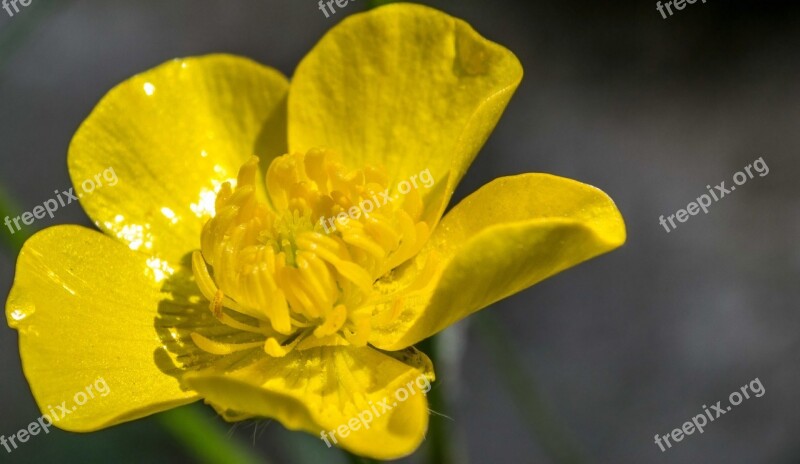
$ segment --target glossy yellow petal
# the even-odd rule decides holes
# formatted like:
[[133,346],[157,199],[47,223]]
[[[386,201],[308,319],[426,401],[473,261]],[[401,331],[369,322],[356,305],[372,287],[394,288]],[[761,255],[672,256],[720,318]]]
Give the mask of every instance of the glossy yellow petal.
[[394,187],[396,183],[429,168],[437,184],[433,194],[426,198],[425,218],[431,225],[438,220],[456,185],[493,129],[522,77],[522,68],[516,57],[504,47],[483,38],[465,22],[428,7],[403,3],[384,6],[366,13],[350,16],[326,34],[298,66],[291,85],[289,100],[289,149],[303,152],[312,147],[325,147],[339,152],[350,167],[360,168],[368,164],[385,166]]
[[185,375],[186,383],[200,393],[229,420],[255,416],[275,418],[289,429],[306,431],[334,446],[339,446],[360,455],[378,459],[393,459],[412,453],[423,440],[428,424],[427,400],[425,396],[433,376],[431,365],[427,357],[412,348],[398,353],[385,354],[371,348],[334,347],[290,351],[285,357],[267,359],[230,372],[223,366]]
[[[138,418],[198,399],[198,395],[192,391],[183,389],[175,377],[164,372],[157,366],[155,353],[163,347],[154,327],[158,306],[166,296],[160,291],[161,281],[169,270],[158,263],[97,232],[78,226],[58,226],[43,230],[26,242],[19,256],[15,281],[6,305],[7,324],[18,330],[22,366],[41,412],[51,416],[56,426],[69,431],[91,431]],[[94,398],[86,389],[93,385]]]
[[75,190],[88,214],[101,229],[137,250],[174,262],[200,246],[200,232],[203,224],[214,211],[215,193],[224,181],[236,178],[239,167],[252,155],[260,155],[264,168],[272,158],[286,152],[285,106],[288,83],[279,72],[244,58],[226,55],[210,55],[202,57],[174,60],[131,78],[112,89],[98,104],[76,133],[69,148],[68,164]]
[[[517,176],[500,178],[486,185],[462,201],[447,214],[415,262],[400,270],[396,281],[386,283],[385,299],[381,302],[370,342],[379,348],[393,350],[411,345],[432,335],[472,313],[572,266],[618,247],[624,243],[626,236],[623,218],[610,198],[597,188],[572,180],[545,174],[525,174]],[[432,277],[419,278],[422,269],[436,269]],[[414,283],[421,280],[425,283],[421,286]]]

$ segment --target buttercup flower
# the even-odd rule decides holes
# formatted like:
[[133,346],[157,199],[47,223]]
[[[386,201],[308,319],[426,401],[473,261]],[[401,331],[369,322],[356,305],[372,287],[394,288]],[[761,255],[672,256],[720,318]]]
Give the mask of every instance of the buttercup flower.
[[[434,379],[432,362],[413,345],[472,313],[571,266],[622,245],[625,239],[624,223],[614,204],[600,189],[547,174],[525,174],[495,179],[443,214],[455,187],[494,127],[522,77],[522,66],[510,51],[481,37],[466,23],[430,8],[408,4],[393,4],[347,18],[329,32],[300,63],[290,84],[278,71],[237,56],[215,55],[171,61],[121,83],[107,94],[79,128],[69,148],[68,165],[74,183],[112,166],[119,184],[82,198],[82,205],[103,233],[72,225],[50,227],[31,238],[20,253],[14,285],[6,305],[8,324],[19,331],[21,359],[34,396],[43,412],[102,374],[113,393],[67,414],[56,425],[70,431],[92,431],[202,399],[230,421],[270,416],[291,429],[314,433],[333,430],[421,376]],[[384,459],[400,457],[414,451],[425,437],[429,415],[424,395],[416,394],[374,419],[370,426],[336,438],[338,445],[358,454]]]

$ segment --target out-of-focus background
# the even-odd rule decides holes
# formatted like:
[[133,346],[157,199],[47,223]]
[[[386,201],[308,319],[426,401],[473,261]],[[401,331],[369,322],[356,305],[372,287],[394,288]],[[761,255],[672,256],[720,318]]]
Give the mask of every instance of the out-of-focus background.
[[[527,76],[459,190],[456,201],[495,177],[530,171],[558,174],[598,186],[615,199],[627,222],[629,239],[624,248],[579,266],[497,304],[445,333],[438,342],[443,354],[436,388],[447,403],[431,423],[447,431],[456,462],[593,463],[800,463],[800,284],[800,55],[800,9],[796,2],[716,0],[699,1],[663,20],[653,1],[624,2],[507,0],[421,1],[470,22],[483,36],[507,46],[521,59]],[[27,211],[70,186],[65,151],[76,128],[106,91],[127,77],[175,57],[220,52],[245,55],[290,75],[303,54],[337,21],[366,9],[367,0],[352,3],[328,20],[313,0],[35,0],[12,18],[0,9],[0,186],[17,208]],[[57,431],[33,438],[10,454],[0,447],[0,462],[199,462],[168,421],[150,418],[85,435]],[[288,432],[277,422],[261,421],[229,426],[201,406],[189,410],[220,430],[224,440],[271,463],[348,462],[348,458],[310,435]],[[0,435],[9,436],[40,416],[21,370],[15,330],[0,327]],[[688,203],[762,156],[770,174],[753,180],[668,234],[657,221]],[[766,395],[748,400],[664,453],[653,441],[669,432],[757,377]],[[59,223],[90,224],[79,205],[73,204],[25,229],[29,233]],[[13,278],[16,253],[4,246],[0,251],[0,294],[5,298]],[[403,463],[429,462],[430,450],[425,446]]]

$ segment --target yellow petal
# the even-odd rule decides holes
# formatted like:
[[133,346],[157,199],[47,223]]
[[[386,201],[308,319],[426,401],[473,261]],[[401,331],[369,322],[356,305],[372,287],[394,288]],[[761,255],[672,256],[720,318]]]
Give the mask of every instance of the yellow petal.
[[428,7],[410,4],[390,4],[365,13],[350,16],[326,34],[298,66],[291,85],[289,100],[289,149],[303,152],[312,147],[326,147],[339,152],[346,164],[358,169],[368,164],[385,166],[392,182],[400,182],[429,168],[436,184],[426,201],[425,219],[431,224],[438,220],[456,185],[493,129],[522,77],[522,68],[516,57],[508,50],[483,38],[465,22]]
[[[187,374],[185,378],[188,385],[202,394],[224,417],[232,419],[254,416],[275,418],[289,429],[306,431],[321,439],[324,432],[330,446],[339,446],[360,455],[378,459],[395,459],[413,452],[424,438],[428,422],[426,393],[433,375],[428,358],[416,351],[389,356],[370,348],[336,347],[321,347],[302,351],[294,349],[284,357],[267,359],[231,372],[221,366],[214,369]],[[402,387],[406,394],[398,393]]]
[[214,194],[225,180],[236,179],[238,168],[252,155],[261,156],[263,166],[286,150],[285,107],[288,82],[279,72],[243,58],[226,55],[211,55],[171,61],[127,80],[114,88],[102,99],[76,132],[69,149],[68,164],[75,191],[81,195],[81,203],[98,227],[135,249],[175,263],[191,250],[199,248],[201,227],[214,208]]
[[[572,266],[618,247],[624,243],[626,235],[623,219],[612,200],[599,189],[573,180],[545,174],[524,174],[494,180],[465,199],[446,215],[416,260],[398,273],[398,280],[387,285],[401,290],[387,295],[379,308],[385,308],[375,317],[371,343],[379,348],[393,350],[411,345],[432,335],[474,312]],[[435,277],[426,277],[424,286],[413,288],[408,283],[417,281],[416,274],[434,266],[440,270]]]
[[[158,308],[165,296],[160,290],[164,270],[152,260],[97,232],[78,226],[58,226],[43,230],[26,242],[19,256],[15,281],[6,305],[7,324],[19,331],[20,353],[25,374],[41,412],[52,416],[57,427],[72,431],[92,431],[118,423],[132,420],[198,399],[197,393],[182,388],[175,376],[166,374],[157,366],[155,353],[163,347],[154,327]],[[94,398],[82,398],[91,384]],[[58,407],[63,401],[69,413],[65,413]]]

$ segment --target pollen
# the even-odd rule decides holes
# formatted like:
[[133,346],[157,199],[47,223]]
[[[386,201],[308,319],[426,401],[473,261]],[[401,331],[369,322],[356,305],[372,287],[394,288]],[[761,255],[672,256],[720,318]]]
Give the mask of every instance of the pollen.
[[308,152],[284,155],[274,159],[267,170],[265,184],[258,183],[258,158],[253,157],[240,168],[235,189],[228,183],[222,184],[215,198],[215,215],[203,226],[200,249],[194,252],[192,258],[193,273],[199,289],[209,302],[209,310],[218,321],[234,329],[262,335],[263,342],[236,344],[211,339],[194,332],[191,337],[201,349],[214,354],[227,354],[260,346],[270,356],[281,357],[295,349],[302,350],[321,346],[366,345],[371,331],[372,305],[380,296],[374,287],[376,281],[415,255],[430,235],[429,225],[420,220],[423,207],[420,194],[414,191],[402,195],[391,188],[385,170],[370,166],[354,170],[346,168],[331,151],[315,149]]

